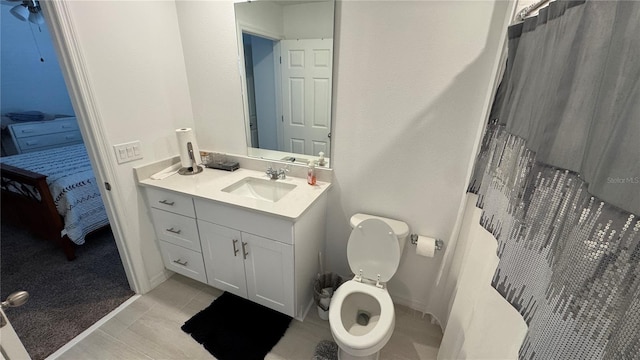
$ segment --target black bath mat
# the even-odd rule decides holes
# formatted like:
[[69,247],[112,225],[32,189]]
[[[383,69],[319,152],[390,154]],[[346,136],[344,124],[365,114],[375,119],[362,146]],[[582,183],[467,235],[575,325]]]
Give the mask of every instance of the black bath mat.
[[239,359],[248,360],[258,359],[262,360],[266,355],[277,343],[284,334],[293,318],[227,292],[225,292],[205,309],[196,314],[181,327],[183,331],[190,334],[197,342],[201,344],[214,356],[220,360],[235,360]]

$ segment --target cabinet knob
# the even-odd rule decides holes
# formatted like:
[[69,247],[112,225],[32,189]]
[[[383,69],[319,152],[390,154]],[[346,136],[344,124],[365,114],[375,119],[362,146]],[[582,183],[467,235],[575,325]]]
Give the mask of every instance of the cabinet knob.
[[236,254],[240,251],[236,248],[236,244],[238,241],[237,239],[233,239],[232,241],[234,254],[234,257],[238,255]]
[[182,262],[181,259],[176,259],[178,260],[173,260],[173,262],[183,266],[186,266],[188,263],[188,261],[186,261]]
[[162,200],[160,201],[159,202],[159,203],[170,206],[172,206],[176,203],[172,201],[171,202],[167,200]]
[[242,242],[243,257],[246,261],[247,255],[249,255],[248,251],[246,251],[246,247],[247,243],[246,242]]
[[170,227],[172,228],[166,229],[166,231],[176,234],[180,234],[181,232],[181,230],[179,229],[174,229],[174,227]]

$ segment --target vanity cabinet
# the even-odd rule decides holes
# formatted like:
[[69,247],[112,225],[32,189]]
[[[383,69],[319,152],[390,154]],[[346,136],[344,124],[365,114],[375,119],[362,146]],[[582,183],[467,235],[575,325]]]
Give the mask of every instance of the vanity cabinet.
[[321,193],[300,216],[294,219],[254,210],[248,208],[152,186],[145,189],[150,212],[164,263],[166,268],[215,287],[232,293],[293,317],[302,320],[313,303],[313,285],[319,270],[318,254],[324,249],[326,193]]
[[255,302],[294,317],[294,254],[292,245],[269,239],[205,221],[198,220],[198,224],[206,268],[208,283],[215,287],[249,299]]
[[[295,267],[294,263],[295,245],[295,225],[294,221],[255,212],[217,202],[195,199],[194,202],[198,219],[198,224],[209,285],[225,290],[291,316],[296,316],[295,307]],[[299,249],[305,250],[304,244],[300,244]]]

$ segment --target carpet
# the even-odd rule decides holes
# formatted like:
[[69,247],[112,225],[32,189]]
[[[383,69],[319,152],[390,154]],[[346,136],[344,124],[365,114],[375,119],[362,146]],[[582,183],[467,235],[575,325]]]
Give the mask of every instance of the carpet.
[[248,360],[262,360],[271,349],[275,346],[285,333],[292,319],[291,317],[227,292],[225,292],[205,309],[196,314],[182,326],[182,330],[191,335],[194,340],[201,344],[214,356],[220,360],[235,360],[239,359]]
[[28,302],[20,307],[6,309],[6,313],[30,355],[35,360],[42,359],[54,352],[129,298],[134,294],[130,288],[110,228],[106,228],[88,236],[85,244],[76,247],[77,259],[68,262],[62,250],[52,242],[32,237],[24,230],[2,222],[0,237],[0,295],[4,301],[8,294],[18,290],[27,290],[30,295]]

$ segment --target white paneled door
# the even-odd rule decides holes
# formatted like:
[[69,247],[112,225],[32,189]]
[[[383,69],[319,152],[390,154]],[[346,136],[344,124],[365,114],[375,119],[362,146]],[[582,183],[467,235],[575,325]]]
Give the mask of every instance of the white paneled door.
[[281,40],[283,124],[284,151],[317,156],[320,151],[324,152],[326,156],[330,156],[330,142],[332,67],[332,39],[302,39],[298,40]]

